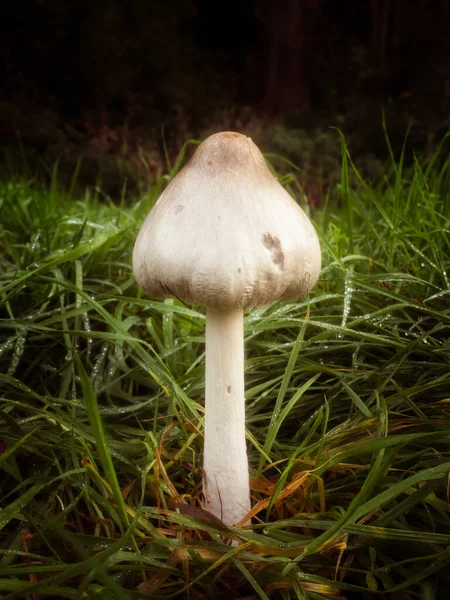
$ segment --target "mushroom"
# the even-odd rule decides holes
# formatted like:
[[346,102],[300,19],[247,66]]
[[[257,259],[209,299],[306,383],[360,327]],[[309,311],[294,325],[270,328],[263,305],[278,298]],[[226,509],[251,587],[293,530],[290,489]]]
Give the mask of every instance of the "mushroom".
[[228,525],[246,522],[250,506],[249,476],[245,432],[243,314],[251,308],[267,305],[275,301],[296,299],[307,293],[317,281],[321,265],[320,246],[314,227],[301,209],[271,173],[260,151],[250,138],[235,132],[221,132],[208,137],[198,148],[188,163],[166,188],[147,217],[136,239],[133,254],[133,268],[136,279],[146,293],[155,298],[174,297],[187,304],[197,304],[206,308],[206,361],[204,459],[204,490],[205,508]]

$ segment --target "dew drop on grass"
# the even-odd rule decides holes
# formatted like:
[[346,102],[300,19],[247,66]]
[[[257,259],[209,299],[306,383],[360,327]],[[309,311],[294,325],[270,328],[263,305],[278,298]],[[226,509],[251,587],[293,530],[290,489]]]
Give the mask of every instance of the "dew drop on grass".
[[0,346],[0,356],[5,352],[12,348],[14,344],[14,343],[13,339],[9,339],[1,345]]
[[113,362],[111,362],[107,368],[105,380],[108,382],[112,380],[116,371],[116,364]]
[[8,370],[8,375],[13,375],[18,367],[22,356],[24,351],[27,333],[26,331],[19,331],[17,337],[16,342],[14,346],[14,350]]
[[[345,328],[350,313],[352,297],[354,291],[355,291],[351,284],[353,273],[353,267],[350,267],[346,272],[344,288],[343,309],[341,327]],[[340,338],[344,337],[341,332],[338,336]]]
[[247,325],[257,323],[261,320],[262,312],[263,311],[256,309],[254,309],[247,315],[245,320]]
[[341,326],[345,328],[350,313],[351,305],[352,295],[355,289],[347,285],[346,284],[344,293],[343,312]]
[[41,231],[38,231],[38,232],[34,237],[32,241],[31,247],[31,251],[33,254],[36,250],[37,249],[41,234]]
[[[83,325],[86,332],[91,332],[91,327],[90,320],[87,313],[83,313],[82,316]],[[89,359],[91,352],[93,340],[92,337],[88,337],[87,340],[87,358]]]
[[353,352],[352,357],[352,369],[357,370],[359,367],[359,362],[358,364],[359,356],[359,345],[356,350]]
[[93,384],[94,390],[97,391],[98,389],[98,384],[97,379],[101,369],[104,360],[105,360],[108,350],[108,342],[105,342],[102,346],[95,363],[92,369],[90,377]]

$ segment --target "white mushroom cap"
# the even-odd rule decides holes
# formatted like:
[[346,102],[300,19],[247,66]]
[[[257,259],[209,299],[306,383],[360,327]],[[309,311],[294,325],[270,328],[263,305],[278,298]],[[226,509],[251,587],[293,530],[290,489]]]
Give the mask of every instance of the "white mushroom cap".
[[175,297],[187,304],[199,304],[209,309],[222,310],[248,309],[269,304],[278,299],[296,299],[310,290],[319,278],[321,263],[319,242],[313,226],[303,211],[271,174],[260,151],[250,138],[235,132],[222,132],[210,136],[199,146],[189,162],[171,182],[148,215],[137,237],[133,253],[133,266],[135,277],[146,293],[155,298]]

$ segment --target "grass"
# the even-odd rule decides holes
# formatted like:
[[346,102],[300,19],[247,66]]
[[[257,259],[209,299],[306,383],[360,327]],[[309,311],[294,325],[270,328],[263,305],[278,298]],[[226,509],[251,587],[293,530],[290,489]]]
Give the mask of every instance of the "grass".
[[[156,302],[142,296],[132,276],[130,257],[135,233],[165,184],[180,166],[181,161],[138,202],[114,204],[94,192],[79,200],[53,182],[47,190],[31,180],[2,177],[0,185],[0,592],[3,599],[92,598],[283,599],[444,598],[450,584],[449,476],[450,464],[450,162],[442,159],[438,150],[432,159],[405,169],[401,160],[387,168],[385,179],[375,184],[366,183],[353,168],[344,145],[342,184],[330,192],[324,207],[313,215],[323,248],[323,269],[319,283],[309,297],[292,304],[278,303],[246,315],[246,383],[248,442],[254,515],[252,528],[224,528],[201,510],[201,475],[204,367],[204,313],[175,301]],[[226,545],[224,535],[239,541],[237,546]],[[281,182],[294,187],[293,177],[283,177]]]

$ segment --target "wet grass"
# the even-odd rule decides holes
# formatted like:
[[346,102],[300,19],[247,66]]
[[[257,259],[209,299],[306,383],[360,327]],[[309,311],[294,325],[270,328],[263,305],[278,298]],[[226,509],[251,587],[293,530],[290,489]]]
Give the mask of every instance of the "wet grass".
[[[201,511],[201,484],[204,366],[204,317],[201,311],[175,301],[157,302],[141,296],[129,267],[134,236],[165,183],[179,167],[179,163],[138,202],[114,204],[90,192],[80,201],[54,183],[47,190],[32,181],[4,178],[0,184],[0,588],[1,598],[181,598],[342,599],[384,597],[409,600],[445,597],[450,583],[449,475],[450,463],[450,165],[437,154],[433,159],[404,170],[400,161],[387,169],[385,180],[369,185],[354,172],[350,158],[344,161],[341,185],[330,193],[324,207],[312,215],[321,239],[324,265],[319,283],[309,297],[292,304],[278,303],[246,315],[246,395],[253,524],[250,528],[225,528]],[[281,179],[298,196],[291,177]],[[239,541],[237,546],[226,545],[224,536]]]

